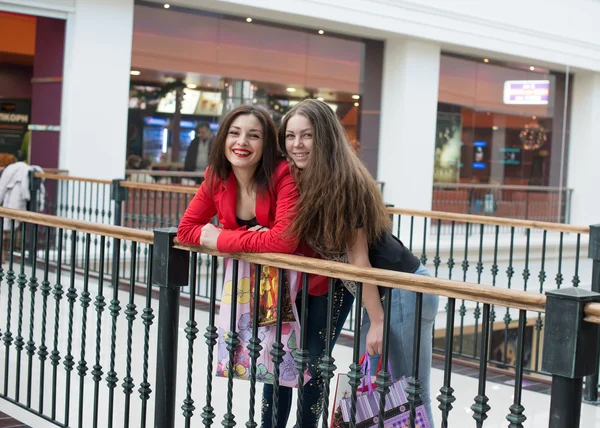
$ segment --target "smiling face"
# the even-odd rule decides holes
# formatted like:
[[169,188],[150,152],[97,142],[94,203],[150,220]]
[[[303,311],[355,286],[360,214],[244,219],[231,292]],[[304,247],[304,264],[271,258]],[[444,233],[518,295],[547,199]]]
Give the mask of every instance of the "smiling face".
[[257,117],[251,114],[239,115],[231,124],[229,128],[225,143],[225,156],[230,163],[233,169],[242,169],[249,170],[253,172],[256,168],[262,157],[263,151],[263,128]]
[[307,117],[301,114],[296,114],[288,120],[285,135],[285,145],[287,154],[299,169],[304,169],[308,164],[310,160],[313,147],[313,141],[314,131],[310,121]]

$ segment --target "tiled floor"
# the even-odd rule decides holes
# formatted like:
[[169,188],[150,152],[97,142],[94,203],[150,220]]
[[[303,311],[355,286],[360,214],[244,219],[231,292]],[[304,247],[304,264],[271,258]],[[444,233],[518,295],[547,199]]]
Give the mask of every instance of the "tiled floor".
[[2,412],[0,412],[0,428],[29,428],[29,426],[25,425],[11,417]]

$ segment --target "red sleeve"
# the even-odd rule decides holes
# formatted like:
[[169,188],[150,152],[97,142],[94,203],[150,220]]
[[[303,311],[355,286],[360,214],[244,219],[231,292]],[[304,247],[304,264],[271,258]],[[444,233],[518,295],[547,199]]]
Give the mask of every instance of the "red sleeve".
[[177,238],[179,242],[185,245],[191,245],[196,246],[200,245],[201,230],[203,226],[209,223],[213,217],[217,214],[217,210],[209,191],[206,179],[201,185],[196,194],[190,203],[180,221],[177,232]]
[[298,246],[299,240],[289,236],[286,233],[293,217],[293,211],[298,199],[298,191],[294,180],[286,166],[286,168],[282,176],[275,184],[276,211],[274,225],[266,232],[259,232],[239,230],[223,230],[220,234],[217,241],[217,247],[218,251],[226,253],[244,252],[257,253],[273,252],[280,253],[293,253]]

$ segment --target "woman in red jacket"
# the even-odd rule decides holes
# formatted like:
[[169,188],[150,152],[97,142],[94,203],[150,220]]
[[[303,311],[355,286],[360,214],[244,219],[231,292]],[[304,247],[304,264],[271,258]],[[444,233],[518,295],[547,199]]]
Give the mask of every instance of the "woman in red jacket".
[[[307,246],[299,244],[299,240],[288,233],[299,195],[288,165],[279,150],[276,127],[267,112],[259,107],[241,106],[231,111],[224,119],[212,146],[209,165],[205,174],[205,179],[180,221],[177,236],[180,243],[188,245],[202,245],[225,253],[244,252],[259,252],[300,253],[310,256],[315,254],[311,251],[301,251]],[[325,350],[326,313],[328,308],[328,286],[326,277],[310,277],[309,288],[308,312],[319,316],[309,317],[307,332],[307,349],[310,357],[309,368],[312,378],[305,386],[302,427],[316,426],[321,410],[323,383],[318,366]],[[334,297],[334,336],[331,343],[335,343],[353,303],[353,298],[343,298],[347,295],[342,286],[337,288]],[[286,426],[292,404],[292,388],[280,387],[278,421],[278,426]],[[263,391],[262,427],[271,427],[273,386],[265,383]],[[268,231],[258,233],[247,229],[263,225]],[[210,221],[216,214],[222,227],[213,226]]]

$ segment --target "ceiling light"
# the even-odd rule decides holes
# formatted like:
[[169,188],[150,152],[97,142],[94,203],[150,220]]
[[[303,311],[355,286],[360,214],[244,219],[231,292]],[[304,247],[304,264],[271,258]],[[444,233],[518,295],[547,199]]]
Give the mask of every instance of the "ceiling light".
[[195,89],[199,86],[195,84],[187,84],[187,88],[191,89]]
[[279,110],[279,105],[275,105],[274,108],[275,110]]
[[530,70],[533,71],[535,70],[535,67],[534,66],[530,66]]
[[285,90],[288,90],[286,91],[292,93],[296,92],[296,89],[292,87],[289,87]]
[[498,126],[494,126],[493,125],[492,130],[497,131],[499,129]]
[[323,30],[319,30],[318,32],[321,36],[322,34],[323,36],[324,32]]
[[224,86],[227,87],[229,86],[229,83],[225,83]]
[[358,107],[360,104],[357,102],[355,102],[354,105],[356,107]]
[[171,8],[170,7],[170,4],[166,3],[168,4],[164,4],[164,8],[167,9]]
[[246,22],[251,23],[253,21],[252,18],[248,17],[247,19],[246,17]]
[[532,115],[532,119],[535,120],[538,118],[534,115],[533,117]]
[[134,76],[138,76],[141,75],[141,71],[135,70],[131,70],[130,73],[130,75]]
[[324,100],[324,98],[323,97],[319,97],[316,99],[323,102]]
[[486,63],[489,63],[489,59],[488,58],[484,58],[484,60],[482,60]]
[[360,95],[352,95],[352,98],[356,100],[360,99]]
[[257,103],[257,99],[255,97],[253,100],[254,105],[255,104]]

